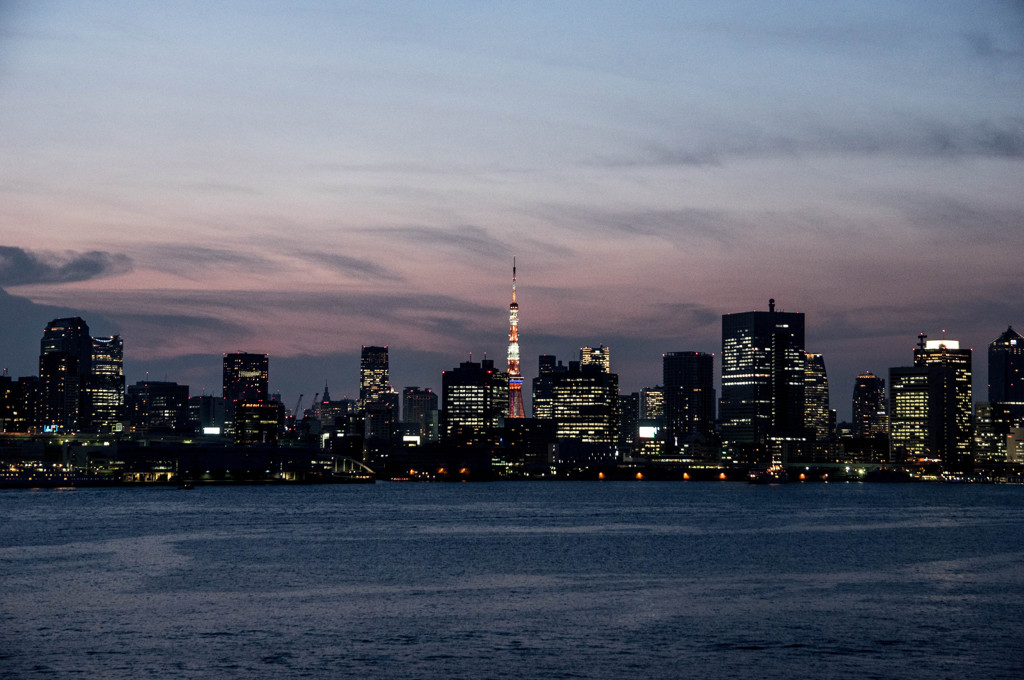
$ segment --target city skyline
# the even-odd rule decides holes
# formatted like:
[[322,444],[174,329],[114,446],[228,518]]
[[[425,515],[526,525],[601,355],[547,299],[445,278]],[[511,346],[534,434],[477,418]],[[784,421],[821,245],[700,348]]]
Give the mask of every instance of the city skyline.
[[[540,353],[569,358],[583,345],[608,345],[625,394],[660,383],[662,353],[692,351],[720,353],[720,315],[764,308],[769,297],[807,318],[806,350],[824,355],[833,406],[847,420],[856,375],[908,365],[918,332],[954,338],[979,353],[1009,326],[1024,327],[1017,256],[1024,248],[1024,12],[1015,4],[849,3],[681,7],[674,3],[487,6],[453,3],[428,8],[307,3],[154,8],[115,3],[7,3],[0,15],[0,192],[1,361],[12,375],[35,375],[39,334],[49,319],[80,315],[98,335],[124,337],[126,382],[166,376],[209,394],[218,392],[221,354],[239,351],[271,355],[271,385],[289,404],[329,382],[339,394],[355,394],[361,345],[389,345],[395,385],[440,388],[439,372],[484,352],[498,363],[508,349],[508,261],[518,257],[522,374],[530,382]],[[974,374],[974,398],[986,394],[986,369],[980,360]]]

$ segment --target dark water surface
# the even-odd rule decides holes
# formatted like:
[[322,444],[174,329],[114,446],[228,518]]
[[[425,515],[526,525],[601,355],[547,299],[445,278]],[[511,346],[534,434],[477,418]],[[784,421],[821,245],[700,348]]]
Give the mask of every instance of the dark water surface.
[[752,486],[736,483],[554,483],[406,484],[280,488],[104,489],[0,492],[0,677],[165,678],[627,678],[1024,678],[1024,487],[921,484]]

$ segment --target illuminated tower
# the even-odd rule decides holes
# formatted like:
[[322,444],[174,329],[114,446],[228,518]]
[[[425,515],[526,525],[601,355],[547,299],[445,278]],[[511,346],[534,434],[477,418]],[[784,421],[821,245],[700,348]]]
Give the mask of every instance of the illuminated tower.
[[512,297],[510,305],[509,324],[510,322],[508,354],[509,406],[509,418],[525,418],[523,403],[522,390],[523,379],[520,372],[518,333],[518,305],[516,295],[516,266],[514,257],[513,264]]

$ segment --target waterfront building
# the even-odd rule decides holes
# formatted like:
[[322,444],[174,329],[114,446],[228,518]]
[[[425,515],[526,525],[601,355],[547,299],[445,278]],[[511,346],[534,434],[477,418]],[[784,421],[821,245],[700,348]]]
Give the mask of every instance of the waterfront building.
[[773,440],[780,441],[804,438],[805,351],[804,342],[804,314],[776,311],[773,298],[767,311],[754,311],[722,315],[722,392],[720,407],[723,439],[734,444],[761,447]]
[[83,407],[86,415],[86,427],[95,432],[112,433],[120,430],[124,417],[125,395],[125,381],[123,367],[123,339],[118,335],[106,337],[92,337],[91,372],[85,380]]
[[914,350],[914,367],[890,368],[890,444],[895,460],[940,462],[948,471],[965,472],[973,470],[972,449],[971,349],[959,347],[958,340],[926,340],[927,336],[920,334],[918,346]]
[[365,410],[368,403],[381,401],[385,395],[392,391],[389,379],[389,358],[387,346],[362,346],[360,359],[359,394],[359,410]]
[[266,446],[277,446],[284,417],[284,410],[281,404],[275,401],[267,401],[249,402],[243,401],[235,404],[234,415],[234,441],[236,445],[245,446],[261,445]]
[[833,419],[829,401],[829,391],[827,374],[824,360],[822,355],[808,352],[805,356],[805,400],[804,421],[810,435],[818,442],[828,441],[833,438]]
[[570,362],[567,371],[553,375],[555,435],[559,440],[559,457],[562,462],[578,464],[597,464],[615,461],[618,418],[618,375],[605,371],[600,361],[584,365],[580,362]]
[[191,429],[196,432],[211,435],[221,435],[225,429],[225,399],[210,395],[201,395],[188,398],[188,416]]
[[140,381],[127,387],[126,402],[127,420],[132,431],[140,434],[163,433],[180,433],[189,432],[188,386],[166,381]]
[[538,377],[533,380],[532,405],[533,417],[537,419],[550,420],[554,418],[554,375],[565,372],[569,369],[560,361],[556,361],[555,355],[540,355],[538,363]]
[[439,434],[439,396],[430,389],[422,389],[417,386],[404,387],[402,394],[402,414],[403,422],[407,424],[415,435],[419,436],[423,442],[433,442],[438,440]]
[[[670,440],[675,445],[694,434],[707,439],[714,435],[715,405],[716,396],[713,381],[713,354],[689,351],[685,352],[671,352],[663,354],[664,420]],[[643,419],[651,419],[650,414],[645,414]]]
[[442,438],[467,444],[494,443],[497,430],[503,423],[508,414],[508,374],[496,369],[493,360],[484,359],[480,362],[464,361],[456,368],[442,372]]
[[223,355],[222,391],[225,407],[225,419],[226,429],[233,430],[235,405],[239,403],[253,403],[268,401],[269,389],[269,362],[268,355],[264,354],[238,352]]
[[885,380],[875,375],[870,370],[858,375],[854,388],[852,402],[853,426],[853,436],[859,438],[875,438],[887,436],[889,429],[889,421],[887,403],[885,396]]
[[41,392],[41,409],[39,424],[47,431],[77,431],[84,421],[83,397],[86,379],[91,371],[92,355],[92,341],[87,323],[79,317],[53,319],[45,328],[40,347],[39,373]]
[[990,344],[988,350],[988,373],[989,377],[988,394],[989,402],[1005,405],[1013,420],[1018,421],[1024,419],[1024,338],[1011,327],[1010,327]]

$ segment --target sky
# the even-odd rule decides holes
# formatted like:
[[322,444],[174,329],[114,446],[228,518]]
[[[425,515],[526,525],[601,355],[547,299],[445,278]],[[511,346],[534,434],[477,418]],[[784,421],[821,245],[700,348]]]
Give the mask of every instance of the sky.
[[910,364],[917,333],[960,340],[975,351],[975,400],[985,399],[987,345],[1011,324],[1024,329],[1024,6],[1021,2],[471,2],[63,2],[2,0],[0,15],[0,363],[12,375],[36,374],[42,327],[56,316],[80,314],[96,335],[123,335],[127,381],[166,379],[189,385],[193,394],[220,394],[222,353],[242,350],[270,354],[270,383],[289,407],[329,385],[333,398],[357,394],[360,346],[389,345],[392,384],[441,388],[441,373],[472,357],[505,362],[513,256],[517,263],[521,353],[525,378],[536,376],[538,354],[576,360],[580,346],[607,344],[624,393],[661,382],[661,353],[675,351],[721,352],[721,314],[766,308],[770,296],[783,311],[806,313],[807,349],[825,356],[833,406],[847,419],[856,373]]

